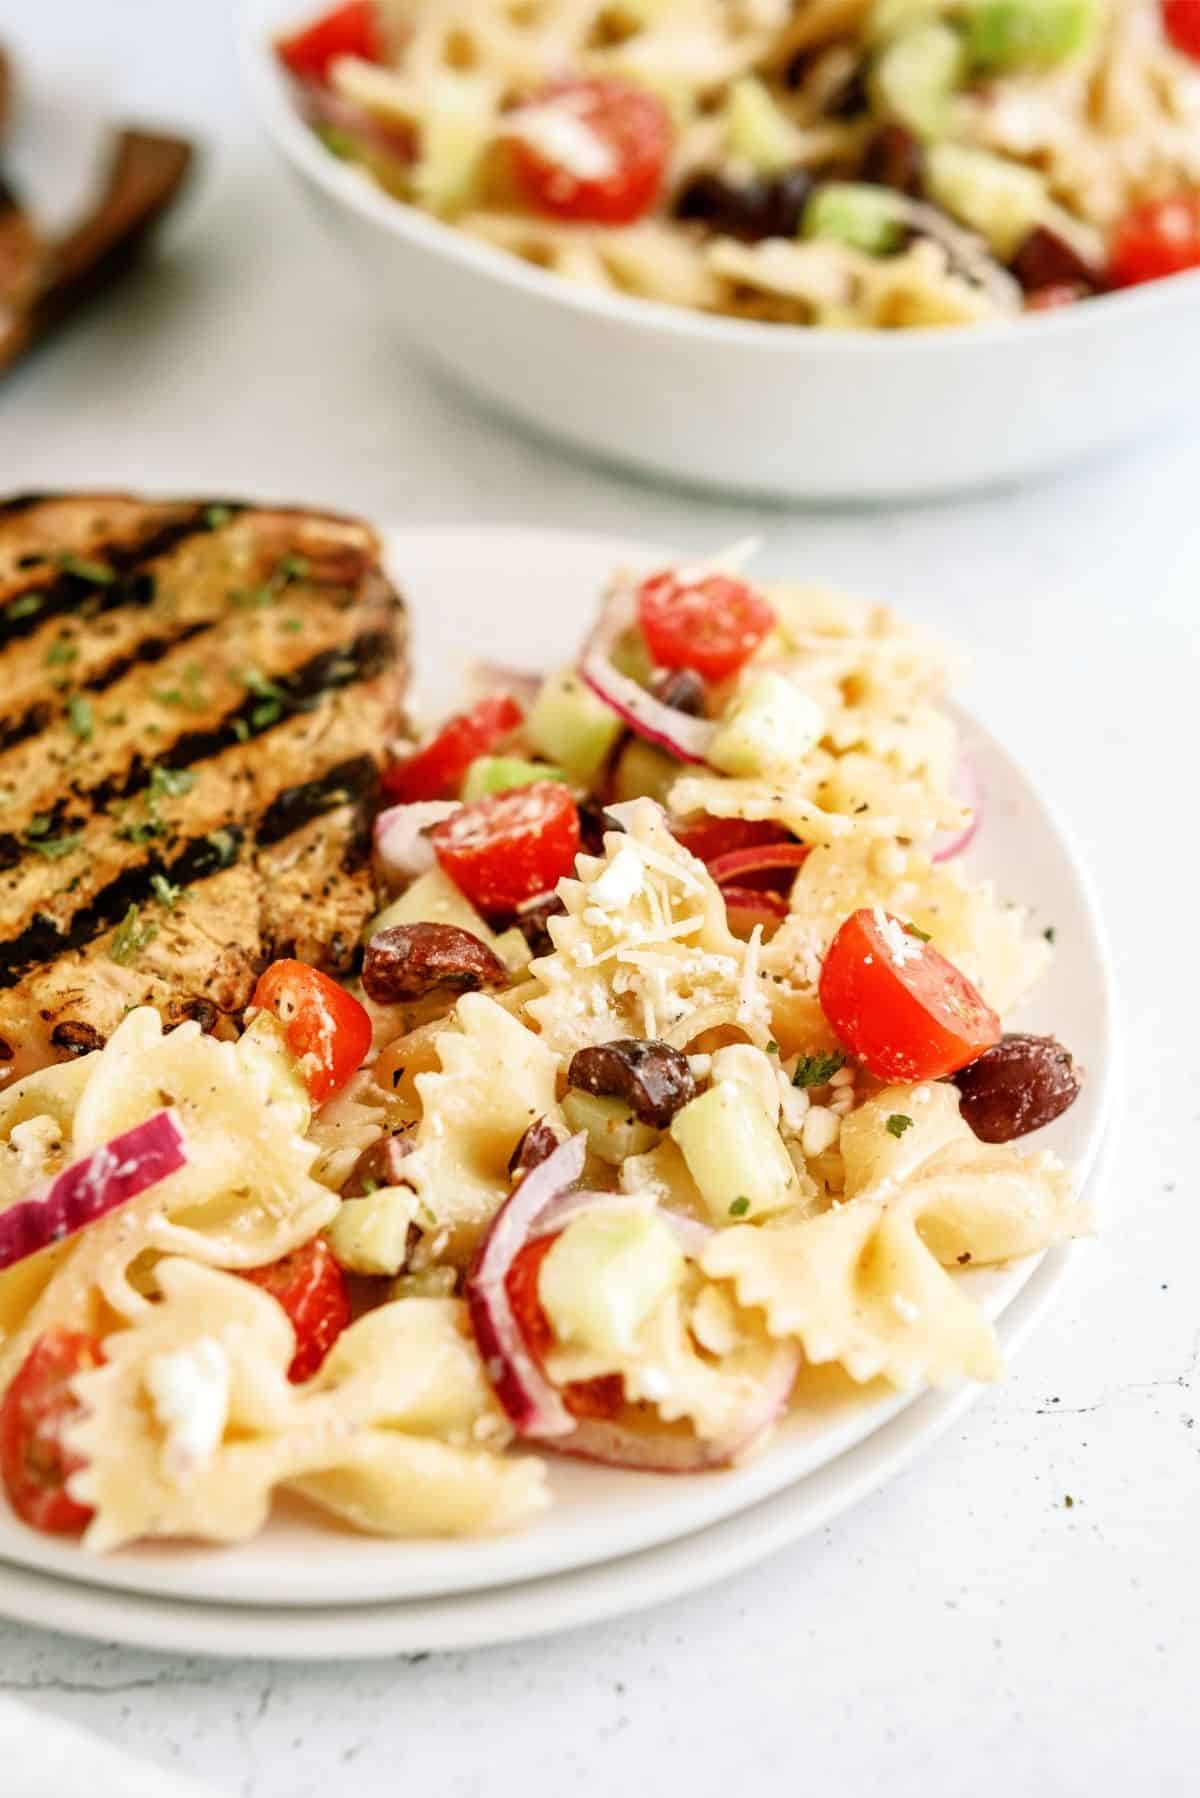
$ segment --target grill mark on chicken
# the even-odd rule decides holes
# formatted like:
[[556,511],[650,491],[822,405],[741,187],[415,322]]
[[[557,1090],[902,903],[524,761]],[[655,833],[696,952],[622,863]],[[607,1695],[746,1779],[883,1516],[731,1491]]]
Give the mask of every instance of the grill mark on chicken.
[[[282,951],[343,974],[356,965],[362,931],[377,903],[370,872],[371,827],[383,750],[397,726],[406,641],[402,606],[380,571],[376,540],[352,518],[220,503],[134,502],[120,496],[41,499],[0,500],[0,607],[29,591],[52,597],[0,638],[0,688],[12,707],[0,726],[0,1085],[45,1061],[81,1054],[103,1042],[131,1004],[156,1004],[169,1026],[189,1016],[221,1032],[237,1022],[263,966]],[[90,560],[121,570],[113,583],[88,581]],[[133,907],[139,924],[113,940]],[[91,706],[77,729],[79,701]]]

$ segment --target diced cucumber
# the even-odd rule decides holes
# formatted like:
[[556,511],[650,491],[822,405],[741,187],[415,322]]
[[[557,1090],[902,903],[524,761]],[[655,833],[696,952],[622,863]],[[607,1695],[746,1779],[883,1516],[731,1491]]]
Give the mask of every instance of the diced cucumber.
[[407,1260],[410,1227],[413,1223],[418,1200],[414,1193],[399,1187],[387,1187],[366,1196],[344,1200],[326,1234],[333,1256],[345,1270],[366,1275],[396,1276]]
[[538,1276],[538,1297],[557,1338],[563,1345],[577,1345],[600,1354],[627,1355],[635,1350],[639,1326],[671,1291],[685,1268],[684,1257],[670,1228],[654,1214],[631,1215],[597,1209],[570,1221],[546,1255]]
[[619,717],[589,690],[575,669],[568,668],[546,678],[526,722],[525,733],[534,751],[561,768],[572,782],[588,787],[611,752],[622,730]]
[[281,1026],[271,1014],[260,1012],[248,1025],[236,1044],[236,1054],[244,1067],[265,1073],[269,1102],[286,1109],[302,1133],[307,1130],[311,1116],[311,1107],[306,1087],[296,1058],[289,1049]]
[[817,704],[789,679],[771,671],[755,678],[728,713],[711,744],[708,759],[717,769],[734,776],[754,776],[793,767],[803,761],[819,741],[825,724]]
[[753,76],[745,76],[732,83],[725,104],[726,143],[731,156],[759,174],[771,175],[794,165],[798,160],[799,137],[797,128],[778,105],[762,82]]
[[446,72],[434,76],[428,87],[426,108],[423,115],[420,156],[413,174],[414,193],[421,203],[436,212],[455,212],[470,201],[495,124],[495,98],[491,83],[476,76]]
[[623,1099],[569,1089],[562,1101],[562,1110],[572,1132],[586,1131],[590,1151],[608,1164],[619,1165],[632,1156],[646,1153],[658,1140],[659,1134],[654,1128],[639,1121]]
[[468,803],[494,793],[529,785],[542,780],[564,781],[564,774],[560,769],[550,764],[534,762],[515,757],[497,756],[482,756],[475,759],[469,766],[461,788],[461,798]]
[[802,233],[807,237],[838,241],[871,255],[886,256],[902,247],[906,229],[898,216],[893,196],[887,188],[850,182],[831,182],[821,186],[812,194],[805,211]]
[[1066,59],[1085,47],[1093,35],[1099,15],[1096,0],[961,0],[967,53],[974,68],[988,72],[1007,72],[1027,66],[1046,68]]
[[946,142],[930,146],[926,160],[926,184],[930,199],[959,221],[980,233],[1001,260],[1008,261],[1043,215],[1049,198],[1043,178],[1035,171],[979,149]]
[[372,922],[368,935],[399,924],[429,922],[451,924],[470,931],[489,946],[494,947],[496,939],[483,918],[442,870],[436,867],[419,877],[402,895],[383,909]]
[[923,137],[936,138],[946,127],[951,97],[967,75],[968,59],[961,35],[946,23],[933,19],[913,26],[886,42],[874,61],[869,80],[872,99],[877,109]]
[[799,1186],[795,1170],[777,1129],[756,1090],[742,1080],[719,1080],[675,1114],[670,1129],[715,1224],[752,1220],[784,1208],[797,1199]]
[[612,781],[612,798],[617,803],[644,796],[665,805],[667,795],[682,771],[682,764],[675,758],[638,738],[631,738],[622,751],[613,770]]

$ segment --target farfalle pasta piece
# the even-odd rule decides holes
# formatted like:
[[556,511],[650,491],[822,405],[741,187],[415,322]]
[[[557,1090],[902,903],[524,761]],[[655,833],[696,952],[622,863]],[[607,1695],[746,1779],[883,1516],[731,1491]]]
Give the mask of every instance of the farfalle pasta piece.
[[[310,1116],[303,1089],[260,1038],[248,1033],[237,1045],[205,1036],[193,1022],[164,1033],[158,1013],[143,1007],[127,1017],[104,1048],[74,1065],[81,1077],[62,1159],[73,1161],[169,1104],[179,1112],[189,1159],[181,1169],[64,1245],[0,1277],[0,1391],[5,1387],[36,1336],[50,1325],[94,1329],[103,1302],[122,1319],[145,1312],[150,1301],[128,1278],[134,1263],[163,1254],[185,1254],[216,1268],[248,1268],[274,1261],[312,1238],[333,1219],[337,1197],[311,1176],[318,1149],[304,1136]],[[54,1265],[40,1292],[28,1296],[48,1257]],[[22,1313],[10,1297],[17,1290],[28,1297]],[[27,1083],[12,1089],[18,1101]]]
[[764,966],[771,972],[787,972],[793,981],[815,986],[823,955],[844,919],[860,908],[878,907],[914,924],[977,985],[990,1005],[1003,1015],[1027,993],[1047,967],[1051,952],[1043,936],[1028,933],[1026,914],[1019,908],[1000,904],[991,883],[970,883],[957,860],[937,865],[920,849],[853,839],[814,849],[799,871],[791,891],[789,915],[764,952]]
[[561,1123],[557,1099],[558,1060],[552,1046],[511,1016],[498,1002],[482,994],[465,994],[456,1005],[455,1022],[434,1037],[441,1070],[418,1074],[415,1083],[423,1111],[403,1168],[405,1181],[417,1193],[427,1220],[426,1242],[435,1259],[461,1262],[468,1258],[486,1227],[512,1189],[507,1163],[526,1129],[538,1117]]
[[663,1040],[681,1048],[709,1029],[730,1025],[762,1045],[771,1037],[770,993],[759,972],[761,943],[740,941],[729,929],[723,899],[703,864],[686,852],[668,830],[660,807],[643,799],[625,810],[626,832],[607,834],[603,857],[579,857],[579,879],[559,882],[566,915],[549,920],[555,953],[532,964],[540,990],[525,1008],[548,1046],[565,1059],[579,1047],[629,1036]]
[[730,1280],[743,1306],[761,1308],[772,1335],[797,1339],[810,1363],[840,1362],[858,1382],[883,1377],[902,1389],[960,1379],[993,1380],[1002,1366],[990,1321],[947,1269],[996,1262],[1035,1253],[1090,1228],[1086,1209],[1072,1201],[1070,1175],[1052,1154],[1023,1156],[1010,1146],[979,1143],[959,1115],[956,1089],[939,1084],[889,1087],[844,1120],[840,1139],[845,1171],[844,1201],[807,1220],[723,1230],[711,1242],[701,1262],[709,1277]]
[[252,1284],[184,1259],[168,1259],[158,1269],[162,1298],[150,1311],[104,1341],[105,1364],[77,1379],[83,1413],[66,1438],[86,1464],[71,1480],[72,1495],[95,1512],[84,1545],[97,1553],[146,1537],[192,1537],[223,1542],[245,1540],[264,1526],[274,1490],[290,1483],[362,1528],[390,1534],[426,1534],[504,1527],[536,1512],[545,1503],[538,1463],[501,1461],[484,1443],[502,1447],[509,1436],[464,1327],[463,1307],[453,1300],[417,1299],[386,1304],[345,1331],[318,1376],[302,1388],[289,1386],[286,1371],[294,1350],[294,1332],[276,1301]]

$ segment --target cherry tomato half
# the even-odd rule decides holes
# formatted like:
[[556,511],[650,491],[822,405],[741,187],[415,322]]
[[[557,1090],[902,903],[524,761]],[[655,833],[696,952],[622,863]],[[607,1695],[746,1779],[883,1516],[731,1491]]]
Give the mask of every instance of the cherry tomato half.
[[[609,225],[631,224],[649,210],[660,191],[673,136],[670,116],[662,100],[652,92],[613,77],[556,84],[532,96],[513,117],[510,141],[515,181],[528,205],[560,219]],[[553,154],[561,138],[562,156]]]
[[719,573],[685,584],[674,570],[665,570],[644,580],[636,595],[638,621],[650,656],[659,666],[692,668],[707,680],[719,681],[739,669],[776,624],[775,613],[766,600],[747,584]]
[[373,1031],[370,1017],[365,1008],[331,978],[304,963],[291,959],[274,962],[257,981],[251,1007],[271,1012],[283,1024],[288,1047],[299,1062],[311,1100],[318,1106],[341,1088],[360,1067],[370,1047]]
[[277,1301],[292,1323],[296,1338],[296,1350],[287,1374],[292,1383],[305,1382],[319,1369],[333,1345],[352,1320],[346,1277],[323,1238],[318,1237],[277,1261],[256,1269],[245,1270],[243,1277],[268,1292]]
[[580,843],[579,812],[567,786],[555,781],[538,781],[526,787],[501,792],[465,806],[435,827],[430,837],[438,863],[470,901],[488,915],[511,913],[527,900],[552,890],[560,878],[572,871]]
[[1200,190],[1143,203],[1129,212],[1117,227],[1110,248],[1110,279],[1115,286],[1129,286],[1151,281],[1200,267]]
[[940,1078],[968,1064],[1001,1039],[1001,1022],[967,978],[937,950],[908,931],[902,922],[876,909],[859,909],[843,922],[825,958],[819,982],[819,998],[824,1014],[841,1042],[877,1079],[908,1081]]
[[[542,1263],[558,1236],[551,1234],[526,1243],[513,1261],[505,1281],[505,1288],[516,1323],[533,1358],[541,1368],[555,1343],[553,1330],[540,1301],[538,1285]],[[623,1376],[614,1374],[568,1384],[561,1392],[564,1405],[571,1415],[582,1418],[609,1418],[620,1410],[624,1402]]]
[[1166,34],[1173,45],[1184,54],[1200,62],[1200,4],[1195,0],[1161,0],[1162,17]]
[[14,1511],[25,1523],[49,1534],[79,1533],[91,1521],[92,1511],[71,1498],[65,1487],[69,1477],[84,1465],[82,1458],[67,1451],[62,1440],[63,1428],[81,1413],[80,1403],[71,1390],[73,1376],[102,1364],[104,1357],[99,1339],[87,1334],[55,1327],[39,1336],[12,1382],[0,1408],[0,1478]]
[[295,33],[278,41],[276,47],[278,57],[293,75],[301,80],[324,84],[328,81],[332,63],[341,56],[352,56],[371,62],[383,61],[383,47],[374,0],[349,0]]
[[508,693],[488,695],[467,712],[451,717],[433,737],[416,749],[411,756],[384,771],[383,789],[395,802],[408,803],[454,798],[472,761],[490,751],[521,724],[524,715],[520,706]]

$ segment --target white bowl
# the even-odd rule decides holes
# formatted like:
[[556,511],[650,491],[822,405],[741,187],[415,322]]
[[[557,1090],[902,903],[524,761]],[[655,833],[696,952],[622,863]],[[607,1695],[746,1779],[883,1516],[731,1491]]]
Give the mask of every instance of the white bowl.
[[298,115],[270,48],[271,33],[305,13],[303,0],[247,0],[243,46],[248,83],[272,140],[310,195],[377,306],[381,323],[398,330],[479,397],[586,452],[671,480],[785,499],[836,500],[929,496],[1026,477],[1116,445],[1152,428],[1193,401],[1200,386],[1200,274],[1186,275],[1012,323],[901,333],[821,331],[716,317],[571,284],[405,206],[327,152]]

